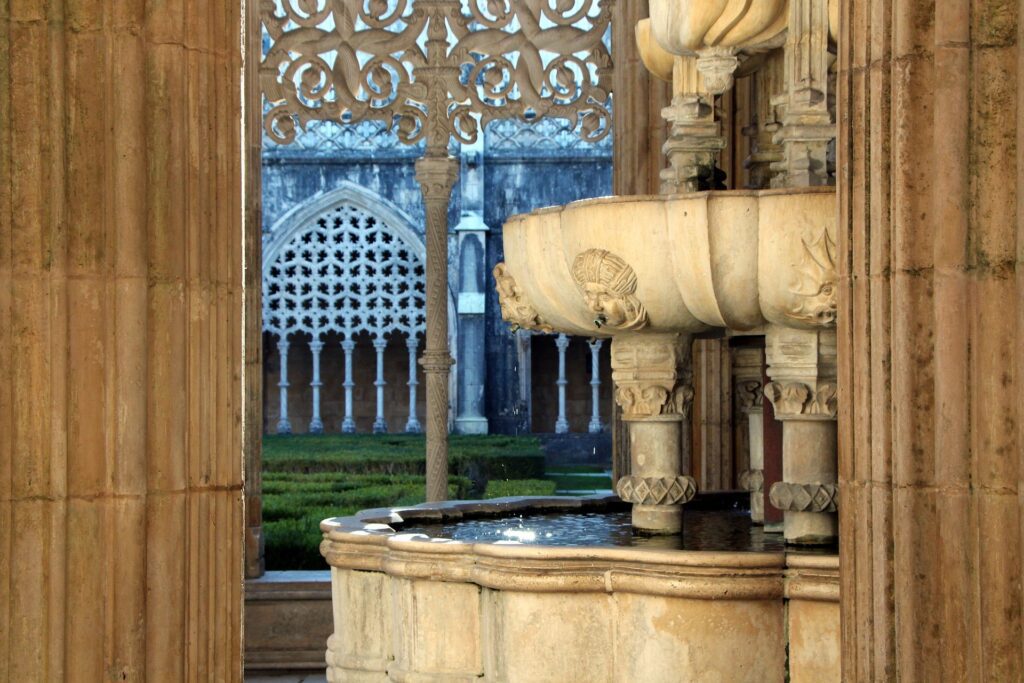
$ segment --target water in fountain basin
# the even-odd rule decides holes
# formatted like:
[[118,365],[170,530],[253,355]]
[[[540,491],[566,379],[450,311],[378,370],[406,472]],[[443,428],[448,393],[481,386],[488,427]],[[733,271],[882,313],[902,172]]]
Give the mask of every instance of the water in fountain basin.
[[687,510],[684,514],[684,528],[681,535],[649,537],[633,534],[629,510],[580,513],[555,513],[475,519],[467,518],[449,523],[404,525],[398,530],[402,533],[422,533],[432,537],[471,542],[513,541],[528,544],[569,547],[580,546],[607,546],[708,551],[731,551],[776,552],[786,550],[782,534],[766,534],[761,526],[752,524],[748,512],[741,510]]

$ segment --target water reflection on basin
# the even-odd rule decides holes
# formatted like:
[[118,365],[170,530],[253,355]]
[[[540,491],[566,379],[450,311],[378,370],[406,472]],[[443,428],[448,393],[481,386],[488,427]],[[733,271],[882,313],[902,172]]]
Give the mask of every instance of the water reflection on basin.
[[748,510],[694,510],[685,512],[683,534],[670,536],[644,536],[633,534],[629,510],[570,513],[566,512],[528,515],[519,514],[498,518],[469,518],[441,523],[401,525],[399,533],[421,533],[434,538],[443,538],[466,542],[510,542],[561,547],[605,546],[678,550],[780,552],[786,550],[782,534],[766,534],[762,526],[752,524]]

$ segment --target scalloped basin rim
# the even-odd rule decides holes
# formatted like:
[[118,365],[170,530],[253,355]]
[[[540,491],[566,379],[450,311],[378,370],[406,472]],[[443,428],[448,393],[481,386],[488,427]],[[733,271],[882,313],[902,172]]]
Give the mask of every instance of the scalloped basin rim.
[[803,553],[799,551],[769,552],[659,549],[660,548],[595,546],[589,547],[526,545],[510,542],[470,542],[430,537],[420,533],[405,533],[391,526],[419,522],[448,522],[476,516],[496,517],[518,513],[582,512],[628,509],[629,505],[613,494],[574,497],[519,496],[485,500],[463,500],[427,503],[406,507],[366,509],[351,516],[324,519],[319,525],[327,540],[360,545],[384,546],[409,552],[447,555],[464,553],[501,558],[635,560],[647,563],[697,567],[775,568],[796,567],[811,569],[838,569],[838,556]]
[[521,220],[529,216],[557,213],[576,207],[609,204],[626,204],[630,203],[668,201],[684,199],[694,199],[703,197],[714,198],[774,196],[783,195],[814,194],[835,194],[836,190],[835,186],[813,186],[797,188],[772,188],[757,190],[714,190],[690,193],[630,195],[613,195],[577,200],[564,205],[553,205],[511,215],[506,218],[506,222]]

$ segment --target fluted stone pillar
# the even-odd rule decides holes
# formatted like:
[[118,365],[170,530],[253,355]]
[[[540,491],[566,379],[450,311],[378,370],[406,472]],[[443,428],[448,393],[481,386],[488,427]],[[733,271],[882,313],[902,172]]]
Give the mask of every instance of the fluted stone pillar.
[[917,680],[1018,681],[1024,669],[1021,496],[1024,471],[1024,201],[1024,82],[1021,5],[1017,2],[845,0],[840,4],[838,191],[839,197],[839,399],[841,572],[843,681]]
[[652,534],[674,534],[682,529],[683,505],[696,494],[696,482],[689,474],[688,431],[683,429],[683,422],[688,420],[693,398],[690,363],[691,337],[680,334],[645,334],[641,335],[617,335],[612,342],[612,363],[616,400],[623,410],[623,419],[628,425],[632,472],[616,481],[616,491],[623,500],[633,504],[632,525],[640,532]]
[[244,527],[242,499],[242,388],[252,367],[243,357],[243,296],[240,3],[122,0],[115,2],[5,2],[0,5],[0,571],[0,680],[7,681],[237,681],[241,679],[241,616]]

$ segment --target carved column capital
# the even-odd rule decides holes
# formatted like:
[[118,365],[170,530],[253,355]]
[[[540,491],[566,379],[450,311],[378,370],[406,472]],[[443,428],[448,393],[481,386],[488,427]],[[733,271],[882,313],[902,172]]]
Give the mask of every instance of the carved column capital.
[[829,382],[818,383],[812,386],[801,382],[770,382],[765,386],[764,393],[774,406],[776,419],[816,419],[835,420],[837,415],[837,387],[835,383]]
[[638,420],[658,418],[680,421],[689,415],[694,393],[687,368],[690,351],[690,339],[688,335],[674,334],[614,337],[612,344],[612,363],[616,402],[623,408],[623,420]]
[[447,155],[441,156],[425,156],[418,159],[415,163],[416,179],[420,185],[425,201],[436,200],[450,201],[451,191],[458,179],[460,167],[459,159]]

